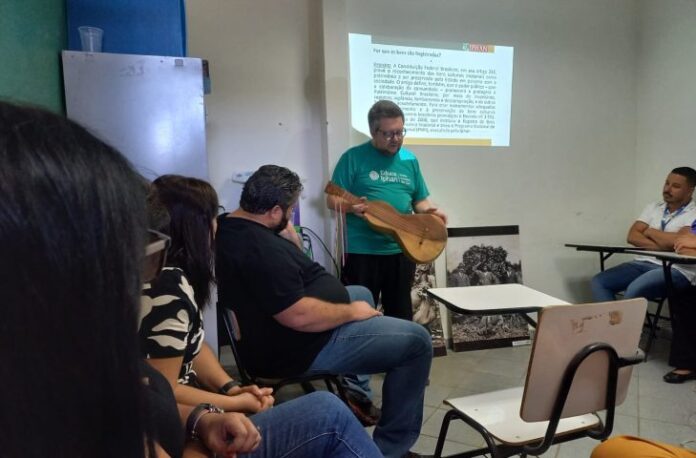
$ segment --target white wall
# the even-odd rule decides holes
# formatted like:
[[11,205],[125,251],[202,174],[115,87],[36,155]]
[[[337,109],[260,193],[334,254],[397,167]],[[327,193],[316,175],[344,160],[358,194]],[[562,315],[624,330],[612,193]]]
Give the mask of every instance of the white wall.
[[319,2],[311,0],[282,1],[268,0],[186,0],[189,54],[209,59],[213,93],[206,97],[209,165],[211,181],[220,194],[221,202],[229,211],[237,207],[241,186],[230,179],[235,172],[256,170],[261,165],[272,163],[289,167],[306,180],[301,203],[302,224],[314,228],[323,227],[323,206],[319,201],[326,169],[322,140],[322,120],[323,116],[321,10]]
[[414,147],[433,197],[451,216],[450,227],[519,224],[525,283],[559,297],[573,301],[588,298],[588,278],[599,269],[596,256],[576,253],[562,246],[567,242],[622,242],[633,215],[636,104],[635,100],[636,30],[637,5],[633,0],[613,1],[529,0],[512,2],[504,0],[440,1],[392,0],[324,0],[325,59],[327,99],[329,162],[332,168],[350,137],[347,68],[347,32],[355,32],[418,40],[473,42],[506,45],[515,47],[512,105],[511,148],[459,147]]
[[692,0],[651,1],[642,0],[640,4],[641,32],[638,58],[637,99],[638,115],[636,157],[637,177],[635,211],[639,212],[646,203],[661,199],[661,186],[668,171],[677,166],[690,166],[696,168],[696,142],[693,137],[696,132],[696,2]]
[[448,210],[453,226],[520,224],[523,266],[526,284],[571,301],[588,299],[587,282],[598,267],[597,257],[563,248],[565,242],[620,242],[643,203],[660,198],[659,187],[669,167],[690,163],[694,150],[689,137],[696,101],[691,87],[696,63],[695,1],[691,0],[466,0],[186,0],[190,55],[209,58],[214,92],[207,98],[210,177],[226,207],[235,208],[241,187],[228,179],[231,175],[269,162],[289,166],[306,179],[302,210],[303,222],[327,239],[329,215],[324,213],[322,188],[339,155],[355,141],[348,126],[347,35],[350,23],[359,25],[351,30],[446,41],[454,34],[462,41],[485,42],[515,46],[511,142],[510,148],[444,147],[413,147],[419,157],[434,200]]

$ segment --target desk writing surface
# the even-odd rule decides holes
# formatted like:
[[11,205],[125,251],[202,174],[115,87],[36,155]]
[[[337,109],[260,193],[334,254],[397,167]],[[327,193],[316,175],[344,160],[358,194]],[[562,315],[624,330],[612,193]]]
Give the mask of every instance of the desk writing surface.
[[578,251],[608,252],[613,252],[617,253],[635,251],[644,249],[630,245],[616,245],[594,244],[582,244],[568,243],[564,245],[567,247],[574,248]]
[[534,312],[544,307],[552,305],[569,305],[567,302],[520,284],[502,284],[498,285],[471,286],[443,288],[432,288],[427,290],[427,294],[446,305],[451,310],[456,313],[469,314],[482,314],[519,313]]
[[696,256],[681,255],[674,252],[664,251],[653,251],[647,250],[643,251],[635,250],[630,250],[626,252],[640,255],[651,256],[661,260],[663,259],[674,263],[681,264],[696,264]]

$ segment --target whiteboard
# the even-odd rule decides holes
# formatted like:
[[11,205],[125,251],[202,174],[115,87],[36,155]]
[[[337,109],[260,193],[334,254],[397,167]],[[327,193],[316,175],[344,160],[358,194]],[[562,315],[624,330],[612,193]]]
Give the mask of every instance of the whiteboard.
[[117,149],[126,156],[141,174],[150,180],[167,172],[205,179],[209,178],[206,148],[204,92],[203,87],[202,59],[196,58],[63,51],[62,55],[67,113],[68,117],[84,126],[96,136]]

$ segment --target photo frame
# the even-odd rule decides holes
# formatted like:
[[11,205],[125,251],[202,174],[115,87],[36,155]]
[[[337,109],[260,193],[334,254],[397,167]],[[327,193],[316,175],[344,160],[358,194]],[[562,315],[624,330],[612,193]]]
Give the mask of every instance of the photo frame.
[[413,316],[413,321],[424,326],[431,334],[434,357],[447,355],[447,348],[444,335],[439,303],[425,293],[428,289],[436,287],[435,267],[433,262],[427,264],[417,264],[411,291],[411,297]]
[[[461,287],[511,283],[522,283],[522,266],[519,245],[519,226],[500,226],[448,228],[448,243],[446,249],[446,287]],[[510,346],[519,341],[528,341],[530,337],[528,323],[519,315],[489,315],[481,316],[449,314],[449,342],[453,352]]]

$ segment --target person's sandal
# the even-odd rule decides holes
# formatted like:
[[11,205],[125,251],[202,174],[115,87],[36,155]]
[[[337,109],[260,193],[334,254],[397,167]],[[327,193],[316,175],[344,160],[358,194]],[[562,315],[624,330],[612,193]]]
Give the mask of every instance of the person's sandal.
[[687,381],[696,379],[696,371],[690,371],[687,373],[678,373],[674,370],[669,372],[663,376],[663,380],[667,383],[675,384],[679,384],[683,383]]

